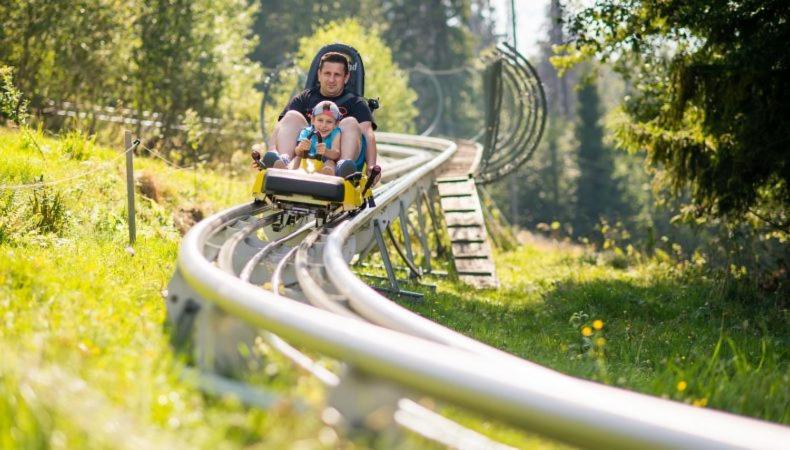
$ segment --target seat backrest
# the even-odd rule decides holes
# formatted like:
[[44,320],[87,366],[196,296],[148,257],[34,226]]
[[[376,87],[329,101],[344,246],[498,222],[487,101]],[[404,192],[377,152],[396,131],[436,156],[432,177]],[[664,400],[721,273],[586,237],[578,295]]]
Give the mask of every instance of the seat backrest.
[[348,45],[339,43],[335,43],[324,46],[320,49],[312,61],[305,85],[305,89],[309,89],[318,86],[318,67],[321,58],[325,53],[332,52],[338,52],[347,56],[349,60],[350,78],[346,85],[346,90],[364,98],[364,83],[365,79],[364,68],[361,56],[354,48]]

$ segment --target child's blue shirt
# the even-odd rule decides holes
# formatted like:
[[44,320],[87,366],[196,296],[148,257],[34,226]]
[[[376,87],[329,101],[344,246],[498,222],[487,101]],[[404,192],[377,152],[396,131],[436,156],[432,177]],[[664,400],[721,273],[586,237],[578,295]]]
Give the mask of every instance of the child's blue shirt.
[[[310,138],[311,144],[308,153],[311,157],[317,155],[317,143],[318,145],[317,133],[312,125],[310,125],[302,129],[298,137],[297,142],[300,142],[306,139]],[[323,141],[327,149],[331,149],[332,145],[334,139],[339,136],[341,131],[339,127],[335,127]]]

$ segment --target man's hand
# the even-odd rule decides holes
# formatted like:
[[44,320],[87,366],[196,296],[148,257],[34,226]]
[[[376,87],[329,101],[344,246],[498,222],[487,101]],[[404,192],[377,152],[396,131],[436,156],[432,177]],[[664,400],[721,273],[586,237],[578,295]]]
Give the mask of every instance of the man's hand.
[[325,154],[326,150],[326,145],[323,143],[318,143],[316,149],[317,147],[317,154],[322,155],[322,156]]
[[296,154],[299,156],[305,156],[308,151],[309,151],[310,145],[310,140],[305,139],[305,140],[300,141],[296,148],[295,149]]

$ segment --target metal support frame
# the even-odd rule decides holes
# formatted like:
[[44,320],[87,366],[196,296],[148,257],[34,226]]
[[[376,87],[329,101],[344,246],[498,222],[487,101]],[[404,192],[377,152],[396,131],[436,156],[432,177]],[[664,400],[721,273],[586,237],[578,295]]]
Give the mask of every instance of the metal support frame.
[[422,274],[419,268],[417,268],[413,261],[408,258],[401,249],[390,227],[387,228],[387,233],[395,249],[401,258],[406,264],[409,269],[410,274],[410,278],[419,278]]
[[[405,207],[403,201],[399,201],[400,207],[399,214],[401,231],[403,235],[404,245],[407,259],[408,259],[407,263],[410,267],[414,266],[414,258],[412,250],[411,245],[410,239],[408,231],[408,221]],[[418,276],[421,274],[417,272],[412,274],[414,278],[414,276]]]
[[[436,241],[436,251],[437,257],[442,257],[445,253],[445,249],[441,242],[441,235],[438,222],[436,213],[433,207],[432,199],[429,196],[427,192],[423,190],[421,194],[427,206],[428,212],[431,219],[432,227],[437,238]],[[432,187],[432,190],[435,190],[435,187]]]
[[387,249],[384,241],[379,222],[378,220],[373,220],[373,228],[375,239],[377,243],[388,278],[392,289],[397,291],[399,288]]
[[381,291],[391,293],[398,295],[403,295],[411,297],[422,298],[424,294],[400,289],[389,255],[383,236],[381,229],[381,222],[377,219],[373,219],[373,233],[381,255],[390,285],[390,289],[378,287],[374,289]]
[[[375,275],[360,273],[358,276],[365,279],[380,280],[385,281],[389,278]],[[437,286],[434,284],[419,283],[420,287],[428,290],[434,293],[436,292]],[[396,268],[396,269],[405,271],[409,269],[406,268]],[[374,288],[380,290],[382,289]]]
[[[425,220],[422,209],[423,198],[424,190],[421,190],[420,195],[418,195],[415,201],[417,210],[418,229],[417,227],[419,241],[420,240],[423,252],[423,257],[422,266],[424,273],[431,273],[431,253],[428,244],[427,234],[425,232]],[[438,241],[439,236],[437,236]]]

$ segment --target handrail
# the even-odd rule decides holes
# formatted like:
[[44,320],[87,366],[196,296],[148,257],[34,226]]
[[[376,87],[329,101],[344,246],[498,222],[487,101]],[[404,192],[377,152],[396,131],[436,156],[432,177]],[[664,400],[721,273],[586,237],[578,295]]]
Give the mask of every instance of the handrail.
[[[705,410],[569,377],[497,352],[483,351],[479,354],[327,312],[305,304],[280,299],[217,268],[203,254],[204,246],[211,235],[231,219],[253,213],[256,207],[251,203],[228,209],[200,222],[187,233],[180,249],[178,265],[184,280],[198,294],[233,315],[300,345],[339,359],[369,374],[541,433],[581,445],[626,448],[771,448],[790,441],[790,433],[786,427],[717,411]],[[412,146],[440,151],[437,157],[417,169],[377,190],[377,208],[367,209],[350,221],[340,225],[327,242],[324,259],[333,263],[332,278],[338,288],[338,280],[351,287],[351,300],[390,302],[367,287],[363,287],[344,262],[342,247],[352,234],[401,199],[405,191],[422,182],[455,151],[455,143],[439,139],[399,135],[379,134],[380,143]]]

